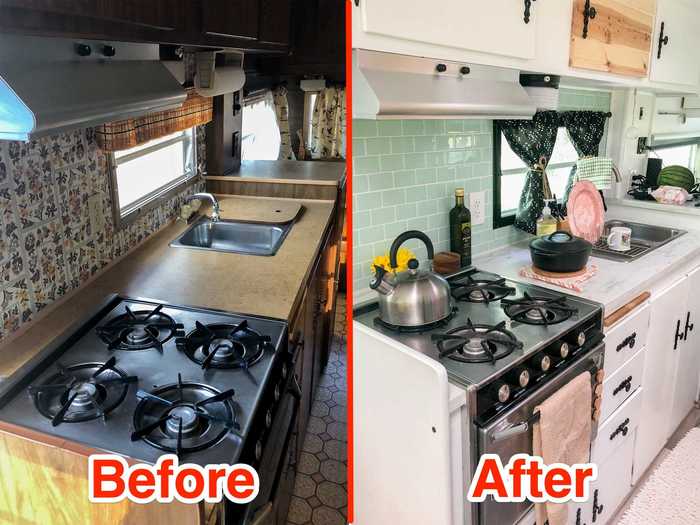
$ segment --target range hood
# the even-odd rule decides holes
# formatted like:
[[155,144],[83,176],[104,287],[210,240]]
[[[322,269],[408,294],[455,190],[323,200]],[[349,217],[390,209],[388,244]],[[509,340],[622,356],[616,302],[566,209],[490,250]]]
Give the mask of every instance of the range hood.
[[353,117],[369,119],[394,119],[417,118],[462,119],[469,118],[492,119],[530,119],[536,111],[536,106],[519,83],[519,71],[499,68],[357,49],[353,53]]
[[115,43],[48,38],[38,38],[10,35],[0,35],[0,139],[26,141],[43,136],[178,107],[186,98],[185,90],[159,59],[159,45],[148,44]]

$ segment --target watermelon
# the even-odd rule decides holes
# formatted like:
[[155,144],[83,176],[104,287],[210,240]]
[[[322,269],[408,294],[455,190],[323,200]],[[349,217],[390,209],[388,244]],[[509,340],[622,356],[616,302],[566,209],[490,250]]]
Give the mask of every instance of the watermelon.
[[663,168],[659,173],[657,183],[660,186],[670,186],[679,187],[689,191],[695,186],[695,177],[692,171],[683,166],[677,165],[671,165]]

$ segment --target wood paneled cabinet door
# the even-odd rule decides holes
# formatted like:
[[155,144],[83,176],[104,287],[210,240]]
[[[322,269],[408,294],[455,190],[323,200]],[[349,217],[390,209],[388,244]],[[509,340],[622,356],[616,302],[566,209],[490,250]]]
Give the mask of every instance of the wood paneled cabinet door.
[[107,21],[112,21],[124,24],[168,31],[176,31],[184,29],[187,17],[192,13],[187,10],[193,6],[193,0],[151,0],[147,1],[129,0],[0,0],[0,8],[19,8],[32,12],[91,18]]
[[696,269],[688,275],[686,286],[689,292],[687,306],[679,315],[675,325],[679,339],[673,354],[675,369],[672,383],[673,393],[669,426],[667,432],[668,438],[674,432],[693,407],[696,400],[700,370],[700,293],[700,269]]
[[697,50],[700,43],[700,34],[697,29],[697,4],[683,0],[658,0],[658,6],[654,36],[652,43],[650,80],[655,81],[691,85],[696,86],[700,81],[700,63],[697,59]]
[[264,43],[268,43],[289,45],[290,41],[291,23],[291,6],[292,2],[289,0],[260,0],[259,9],[259,30],[258,41]]
[[444,0],[437,2],[394,0],[361,0],[358,5],[361,10],[362,27],[365,32],[395,38],[525,59],[535,58],[536,28],[538,21],[538,3],[513,0],[468,1],[460,0]]
[[650,322],[642,382],[642,403],[635,445],[634,464],[634,483],[642,475],[666,443],[670,426],[675,362],[682,341],[678,340],[677,331],[685,319],[688,301],[688,278],[684,276],[657,294],[653,294],[650,303]]
[[656,4],[656,0],[573,0],[573,8],[569,65],[573,67],[636,77],[646,77],[648,73]]
[[202,32],[206,35],[254,40],[258,38],[259,32],[259,0],[203,0],[202,5]]

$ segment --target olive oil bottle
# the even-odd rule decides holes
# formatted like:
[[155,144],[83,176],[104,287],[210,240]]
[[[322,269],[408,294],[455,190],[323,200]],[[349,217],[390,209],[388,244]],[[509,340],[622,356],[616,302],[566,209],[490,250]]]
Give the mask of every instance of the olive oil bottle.
[[458,187],[455,191],[456,205],[450,212],[449,216],[450,230],[450,250],[460,255],[461,267],[471,266],[471,214],[464,204],[464,189]]

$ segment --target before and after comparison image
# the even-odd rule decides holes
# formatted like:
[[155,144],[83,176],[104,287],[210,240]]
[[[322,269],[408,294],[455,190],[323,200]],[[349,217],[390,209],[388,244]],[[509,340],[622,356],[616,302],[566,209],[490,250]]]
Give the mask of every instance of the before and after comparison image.
[[0,0],[0,525],[683,525],[700,523],[700,57],[700,0],[339,0]]

